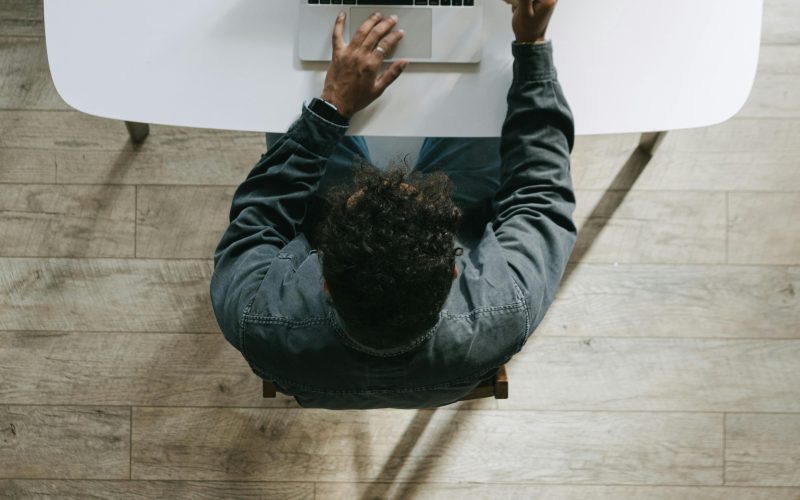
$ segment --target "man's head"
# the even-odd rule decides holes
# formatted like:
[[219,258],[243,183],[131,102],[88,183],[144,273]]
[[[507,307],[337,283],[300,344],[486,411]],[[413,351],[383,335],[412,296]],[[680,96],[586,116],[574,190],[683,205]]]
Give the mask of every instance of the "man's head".
[[325,197],[324,215],[316,231],[316,245],[321,256],[325,288],[351,336],[363,344],[375,348],[389,348],[403,346],[435,325],[456,275],[454,238],[461,219],[461,213],[450,197],[450,181],[444,173],[424,175],[416,172],[409,175],[403,165],[397,165],[384,173],[367,164],[356,169],[353,184],[337,187],[328,192]]

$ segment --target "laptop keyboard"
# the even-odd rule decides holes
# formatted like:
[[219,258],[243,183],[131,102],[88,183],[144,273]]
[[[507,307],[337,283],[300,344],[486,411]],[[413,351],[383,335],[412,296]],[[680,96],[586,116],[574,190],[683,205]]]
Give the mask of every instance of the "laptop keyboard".
[[308,4],[317,5],[327,5],[336,4],[351,5],[374,6],[440,6],[469,7],[474,6],[474,0],[374,0],[370,1],[364,0],[308,0]]

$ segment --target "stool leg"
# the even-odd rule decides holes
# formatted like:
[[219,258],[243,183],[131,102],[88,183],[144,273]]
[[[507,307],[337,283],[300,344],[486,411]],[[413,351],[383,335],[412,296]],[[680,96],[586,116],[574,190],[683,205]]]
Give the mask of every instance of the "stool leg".
[[667,133],[666,131],[659,131],[661,132],[643,133],[640,139],[639,148],[640,148],[647,153],[652,157],[660,145]]
[[494,395],[495,399],[508,399],[509,395],[508,388],[509,382],[506,367],[504,364],[499,369],[494,381]]
[[149,124],[143,123],[131,122],[125,121],[125,124],[131,139],[133,143],[139,144],[143,143],[146,138],[149,134]]
[[263,398],[276,398],[277,393],[277,389],[274,385],[270,380],[262,379],[262,394]]

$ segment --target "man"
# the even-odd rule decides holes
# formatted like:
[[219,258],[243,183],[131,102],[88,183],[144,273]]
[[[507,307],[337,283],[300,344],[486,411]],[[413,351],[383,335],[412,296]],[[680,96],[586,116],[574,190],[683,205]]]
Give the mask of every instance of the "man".
[[241,351],[255,373],[274,382],[280,391],[294,396],[301,406],[327,408],[424,408],[456,402],[520,351],[552,301],[575,243],[574,200],[568,161],[573,143],[573,120],[553,68],[551,43],[543,38],[557,0],[520,0],[513,10],[514,81],[508,94],[508,112],[500,140],[427,139],[415,172],[407,176],[399,167],[383,173],[367,165],[355,170],[355,184],[335,185],[334,176],[354,170],[353,164],[369,160],[363,138],[345,137],[350,117],[378,98],[409,64],[398,60],[381,73],[382,64],[404,35],[392,30],[397,20],[376,13],[362,25],[347,46],[343,41],[344,13],[337,18],[333,34],[333,56],[321,98],[308,105],[286,134],[269,139],[269,149],[234,195],[230,224],[216,252],[211,291],[215,314],[226,339]]

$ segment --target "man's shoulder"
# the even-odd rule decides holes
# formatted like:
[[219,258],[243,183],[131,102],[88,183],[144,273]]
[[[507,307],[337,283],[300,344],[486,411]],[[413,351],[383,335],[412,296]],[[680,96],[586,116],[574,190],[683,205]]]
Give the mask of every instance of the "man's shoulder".
[[487,224],[481,229],[479,237],[467,238],[458,237],[456,243],[463,251],[456,261],[459,275],[453,286],[444,307],[444,312],[453,315],[470,315],[475,316],[486,311],[498,311],[520,309],[525,305],[522,291],[512,274],[491,224]]
[[322,271],[318,253],[311,248],[305,236],[301,234],[278,252],[255,295],[247,312],[250,317],[283,317],[303,324],[309,317],[318,317],[327,315],[325,305],[326,297],[323,291]]

